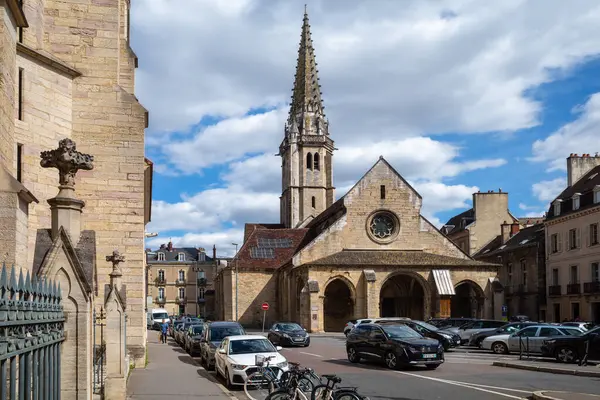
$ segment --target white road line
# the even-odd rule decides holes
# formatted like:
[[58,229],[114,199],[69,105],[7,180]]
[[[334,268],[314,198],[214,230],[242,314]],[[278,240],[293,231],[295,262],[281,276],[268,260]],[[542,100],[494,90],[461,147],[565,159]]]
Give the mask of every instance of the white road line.
[[473,386],[485,388],[490,389],[494,389],[514,392],[531,394],[532,392],[533,391],[529,391],[517,389],[498,387],[480,384],[471,383],[467,382],[460,382],[462,383],[469,386]]
[[299,353],[312,356],[322,358],[323,356],[316,354],[305,352],[299,352]]
[[509,398],[520,400],[523,398],[519,397],[479,387],[473,386],[460,382],[451,381],[438,378],[431,377],[399,371],[395,371],[396,373],[414,377],[429,380],[435,381],[452,385],[471,389],[493,394]]

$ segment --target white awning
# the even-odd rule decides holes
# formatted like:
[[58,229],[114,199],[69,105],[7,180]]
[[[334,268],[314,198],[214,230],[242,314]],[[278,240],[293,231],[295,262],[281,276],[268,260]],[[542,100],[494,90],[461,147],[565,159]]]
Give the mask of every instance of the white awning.
[[437,290],[439,295],[456,295],[450,274],[450,270],[433,270],[433,274],[436,285]]

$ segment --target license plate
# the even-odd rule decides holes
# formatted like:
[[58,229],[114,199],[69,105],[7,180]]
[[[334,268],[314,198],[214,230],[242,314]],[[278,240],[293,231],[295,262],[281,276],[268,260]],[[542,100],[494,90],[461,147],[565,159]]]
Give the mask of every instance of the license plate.
[[437,354],[423,354],[423,358],[429,359],[436,358],[437,356]]
[[299,341],[304,341],[304,339],[302,338],[294,338],[294,342],[295,341],[301,342]]

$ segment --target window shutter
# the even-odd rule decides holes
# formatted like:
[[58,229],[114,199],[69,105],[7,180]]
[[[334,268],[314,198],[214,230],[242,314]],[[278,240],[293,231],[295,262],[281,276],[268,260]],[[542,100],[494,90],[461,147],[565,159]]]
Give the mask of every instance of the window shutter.
[[557,235],[557,252],[561,252],[562,250],[562,233],[558,232],[560,233],[555,234]]
[[576,230],[576,248],[580,248],[581,247],[581,243],[580,236],[581,230],[582,229],[578,228]]

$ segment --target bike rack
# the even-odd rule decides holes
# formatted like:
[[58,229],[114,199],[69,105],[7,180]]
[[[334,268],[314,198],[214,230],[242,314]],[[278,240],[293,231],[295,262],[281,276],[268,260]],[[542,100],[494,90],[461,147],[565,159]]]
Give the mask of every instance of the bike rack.
[[526,354],[526,358],[529,359],[530,357],[529,341],[529,337],[526,337],[526,340],[524,344],[523,338],[519,335],[519,360],[523,360],[523,350],[525,350]]

